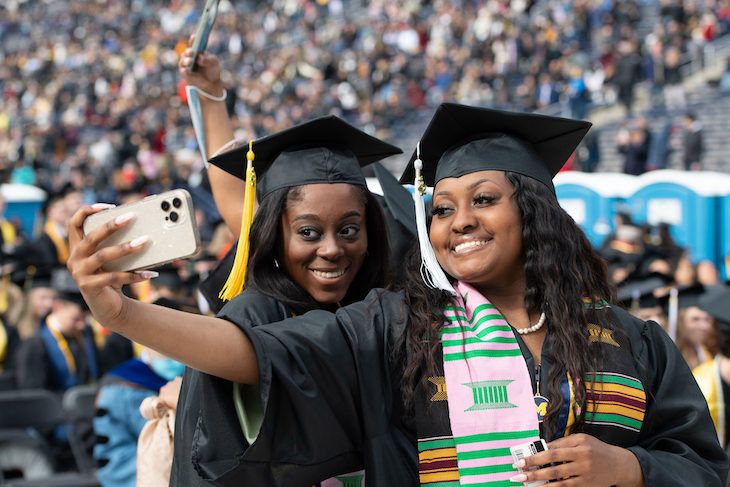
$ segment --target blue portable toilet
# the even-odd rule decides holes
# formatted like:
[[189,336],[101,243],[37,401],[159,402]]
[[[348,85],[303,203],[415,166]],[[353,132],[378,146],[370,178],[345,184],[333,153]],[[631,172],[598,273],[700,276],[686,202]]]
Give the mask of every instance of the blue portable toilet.
[[559,173],[554,179],[557,196],[560,204],[586,234],[591,243],[596,247],[600,246],[609,234],[614,231],[614,217],[628,196],[632,194],[637,184],[637,177],[620,173],[587,173],[571,171]]
[[726,190],[720,197],[720,240],[719,244],[720,252],[720,267],[722,278],[726,280],[730,279],[730,175],[725,175],[728,181]]
[[8,220],[12,220],[16,219],[20,221],[22,231],[28,236],[34,236],[35,230],[37,225],[40,221],[40,214],[42,206],[45,201],[47,196],[45,191],[35,186],[23,184],[4,184],[0,186],[0,192],[3,196],[6,202],[6,207],[3,216]]
[[730,187],[730,175],[708,171],[696,172],[662,170],[646,173],[638,177],[639,185],[629,200],[631,211],[637,221],[654,225],[665,222],[671,226],[671,234],[678,244],[688,248],[693,262],[709,260],[721,269],[721,199]]

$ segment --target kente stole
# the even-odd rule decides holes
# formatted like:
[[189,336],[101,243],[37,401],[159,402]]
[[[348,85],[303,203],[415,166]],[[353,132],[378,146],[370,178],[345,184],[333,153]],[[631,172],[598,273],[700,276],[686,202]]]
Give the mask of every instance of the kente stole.
[[439,486],[457,486],[461,485],[497,487],[522,484],[510,483],[509,478],[516,474],[509,447],[539,439],[539,428],[532,391],[531,379],[518,343],[511,328],[493,304],[467,284],[458,282],[456,288],[460,295],[445,310],[445,322],[441,332],[445,380],[440,381],[447,391],[448,413],[452,436],[425,438],[419,439],[420,485]]
[[[456,288],[463,297],[445,311],[446,320],[441,335],[442,347],[438,352],[435,375],[427,378],[428,387],[416,390],[415,417],[418,435],[420,486],[453,487],[465,485],[497,487],[523,484],[509,482],[509,478],[517,473],[512,467],[509,446],[528,442],[540,435],[531,379],[514,333],[496,308],[469,286],[459,283]],[[646,405],[646,395],[631,352],[632,346],[628,337],[622,332],[588,322],[586,330],[590,342],[605,349],[602,371],[584,376],[587,392],[587,404],[584,431],[610,444],[627,447],[635,443],[643,422]],[[583,408],[575,400],[573,383],[564,373],[560,391],[563,402],[557,417],[557,430],[545,441],[550,441],[570,434],[573,424]],[[594,304],[587,302],[585,307],[595,309],[599,313],[610,313],[610,306],[604,302]],[[462,374],[453,378],[453,365],[461,366]],[[548,340],[543,350],[544,360],[549,358]],[[543,383],[547,373],[543,371]]]

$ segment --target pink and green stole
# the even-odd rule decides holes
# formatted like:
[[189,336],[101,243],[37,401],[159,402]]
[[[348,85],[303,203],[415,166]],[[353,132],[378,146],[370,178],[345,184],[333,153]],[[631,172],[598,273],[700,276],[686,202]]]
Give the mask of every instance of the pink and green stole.
[[[493,304],[467,284],[459,282],[455,288],[461,296],[445,309],[445,322],[441,332],[444,378],[429,378],[434,384],[440,382],[448,404],[448,417],[452,436],[419,438],[420,485],[442,487],[463,486],[498,487],[523,484],[510,482],[509,478],[519,473],[512,466],[510,447],[539,439],[539,428],[529,372],[512,329]],[[431,400],[438,400],[437,394]]]

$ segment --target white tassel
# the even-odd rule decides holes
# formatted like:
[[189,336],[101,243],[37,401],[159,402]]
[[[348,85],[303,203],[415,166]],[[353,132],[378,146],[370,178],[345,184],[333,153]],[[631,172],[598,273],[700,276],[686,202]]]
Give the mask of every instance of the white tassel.
[[415,204],[416,220],[421,258],[421,265],[420,270],[421,276],[426,285],[434,289],[441,289],[455,296],[457,294],[437,260],[429,239],[426,222],[426,212],[424,199],[424,195],[426,191],[426,186],[421,173],[423,164],[420,158],[420,143],[417,144],[417,158],[414,162],[415,172],[415,186],[413,195]]

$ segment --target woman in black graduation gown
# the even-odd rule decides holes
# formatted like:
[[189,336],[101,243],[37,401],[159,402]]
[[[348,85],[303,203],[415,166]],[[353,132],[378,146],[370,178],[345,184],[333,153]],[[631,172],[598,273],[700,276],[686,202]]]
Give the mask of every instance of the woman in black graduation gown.
[[[243,295],[229,304],[216,319],[158,310],[122,297],[109,284],[142,279],[129,274],[114,276],[98,272],[98,264],[135,250],[123,246],[105,255],[94,254],[95,241],[114,229],[85,240],[78,231],[85,215],[76,214],[71,232],[74,253],[71,264],[93,312],[108,326],[201,370],[241,383],[259,383],[265,415],[257,441],[250,446],[228,479],[258,485],[306,485],[364,465],[367,485],[514,485],[533,480],[558,480],[559,485],[723,485],[728,461],[717,442],[704,400],[672,342],[655,323],[640,321],[606,303],[611,294],[604,266],[574,222],[558,206],[551,179],[588,129],[588,124],[556,118],[494,111],[446,104],[439,108],[421,143],[424,182],[435,185],[430,241],[421,240],[422,262],[404,293],[374,290],[363,300],[330,313],[321,309],[277,324],[252,327],[238,320]],[[504,456],[505,447],[464,451],[464,445],[495,440],[524,441],[538,437],[548,440],[551,449],[527,459],[524,466],[555,465],[521,474],[506,459],[494,464],[489,457]],[[494,366],[472,367],[469,373],[483,381],[453,383],[455,366],[475,364],[484,357]],[[482,390],[466,410],[452,407],[466,385]],[[515,413],[516,423],[535,425],[528,433],[502,430],[501,419]],[[497,331],[470,327],[478,312],[492,309],[475,323],[503,323]],[[448,335],[455,331],[465,337],[454,353]],[[510,376],[509,380],[491,380],[498,369]],[[456,303],[475,316],[461,317]],[[474,435],[464,434],[463,424],[474,427]],[[499,369],[509,358],[516,366]],[[414,160],[404,178],[412,179]]]
[[[318,308],[330,309],[362,299],[371,288],[384,285],[388,259],[388,243],[381,208],[368,190],[360,167],[402,151],[352,127],[338,118],[330,115],[252,142],[252,148],[258,179],[255,191],[260,205],[250,231],[251,256],[248,264],[247,287],[236,311],[237,319],[251,326],[277,321]],[[208,485],[202,479],[218,479],[237,463],[237,459],[256,436],[258,395],[249,387],[235,393],[232,382],[188,368],[185,374],[177,411],[174,461],[171,479],[173,485]],[[248,147],[227,152],[213,158],[213,165],[245,181],[245,163]],[[252,393],[255,401],[245,400]]]

